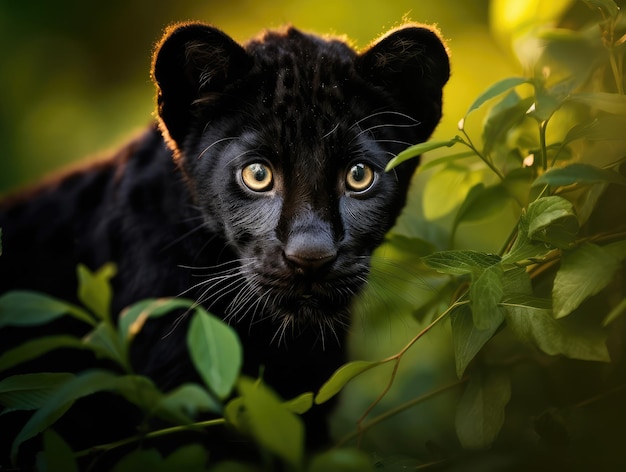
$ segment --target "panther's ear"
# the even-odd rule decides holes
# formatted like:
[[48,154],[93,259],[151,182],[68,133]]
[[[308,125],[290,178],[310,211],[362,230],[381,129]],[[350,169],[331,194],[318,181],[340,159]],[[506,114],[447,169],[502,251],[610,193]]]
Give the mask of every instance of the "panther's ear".
[[194,109],[199,99],[206,99],[221,93],[230,84],[246,73],[251,66],[252,59],[239,44],[218,29],[199,23],[176,24],[167,29],[162,39],[157,45],[153,57],[151,74],[157,88],[158,113],[163,133],[170,138],[170,144],[179,147],[189,129],[194,113]]
[[380,87],[392,95],[396,102],[403,106],[406,112],[421,122],[425,140],[430,135],[441,118],[442,89],[450,77],[450,67],[447,49],[439,35],[433,28],[410,24],[391,31],[378,40],[357,58],[357,69],[362,77],[372,84]]

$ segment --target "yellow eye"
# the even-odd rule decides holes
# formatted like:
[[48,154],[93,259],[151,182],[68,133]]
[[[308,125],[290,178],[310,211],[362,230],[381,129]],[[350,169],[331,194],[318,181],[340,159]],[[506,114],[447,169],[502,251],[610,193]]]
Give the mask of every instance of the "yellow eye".
[[348,189],[355,192],[361,192],[366,190],[371,186],[374,181],[375,174],[371,167],[362,163],[357,163],[350,168],[346,177],[346,184]]
[[258,192],[265,192],[270,190],[273,186],[273,175],[270,167],[262,163],[253,163],[244,168],[241,175],[244,184],[251,190]]

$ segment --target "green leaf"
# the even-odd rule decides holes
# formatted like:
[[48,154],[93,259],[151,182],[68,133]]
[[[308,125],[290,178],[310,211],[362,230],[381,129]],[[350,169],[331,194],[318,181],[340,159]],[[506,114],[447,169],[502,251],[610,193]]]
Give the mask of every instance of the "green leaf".
[[[165,458],[163,472],[175,471],[184,472],[205,472],[209,458],[209,454],[206,448],[200,444],[191,444],[180,447]],[[130,472],[136,472],[141,469],[135,469]]]
[[513,88],[528,82],[528,79],[520,77],[510,77],[497,82],[492,85],[480,95],[476,99],[469,107],[464,117],[466,117],[473,111],[481,107],[484,103]]
[[315,455],[312,459],[307,472],[374,472],[375,468],[368,454],[357,449],[340,448],[342,449],[334,449]]
[[473,187],[484,179],[483,171],[472,170],[462,166],[456,165],[451,165],[439,170],[429,177],[424,186],[422,198],[423,202],[423,213],[427,220],[435,220],[444,217],[461,205],[465,199],[468,192]]
[[593,9],[597,9],[601,11],[603,15],[609,16],[611,18],[617,18],[619,13],[620,9],[616,3],[612,0],[583,0],[589,7]]
[[527,213],[528,223],[528,236],[531,240],[544,242],[556,247],[563,248],[569,247],[576,237],[579,229],[578,221],[574,213],[573,205],[567,200],[561,197],[555,196],[548,196],[536,200],[529,205]]
[[542,298],[524,294],[516,294],[504,298],[498,305],[505,308],[509,307],[514,308],[531,308],[543,310],[552,310],[552,300],[550,299]]
[[69,335],[54,335],[35,339],[25,342],[14,348],[4,352],[0,357],[0,372],[16,366],[24,362],[32,360],[51,351],[61,348],[87,349],[87,347],[82,340]]
[[0,328],[6,326],[36,326],[45,324],[67,314],[90,325],[95,326],[95,322],[91,316],[83,310],[71,304],[37,292],[27,291],[11,291],[0,296]]
[[312,392],[306,392],[284,403],[287,409],[292,412],[301,415],[305,413],[311,409],[313,405],[314,396]]
[[86,266],[79,264],[77,268],[77,272],[79,285],[78,292],[78,297],[80,301],[102,320],[110,320],[110,304],[112,296],[112,292],[110,284],[110,279],[115,276],[117,270],[114,264],[108,263],[95,272],[91,272]]
[[417,167],[417,172],[423,172],[432,168],[436,167],[440,165],[445,165],[456,164],[456,162],[460,160],[465,159],[472,157],[476,157],[476,153],[472,151],[469,151],[456,154],[448,155],[430,160],[426,162],[422,162],[418,168]]
[[48,430],[43,435],[43,451],[37,455],[36,463],[38,472],[55,472],[59,471],[68,472],[78,472],[78,465],[74,457],[74,453],[66,442],[56,433],[52,430]]
[[577,124],[570,129],[564,139],[564,144],[568,144],[577,139],[586,139],[590,141],[601,141],[624,140],[623,131],[626,127],[626,117],[618,115],[607,115],[596,117],[591,121]]
[[335,371],[331,377],[324,383],[315,397],[315,403],[320,404],[324,403],[332,398],[342,390],[346,384],[354,378],[366,371],[383,363],[380,361],[354,361],[343,365]]
[[139,333],[149,318],[156,318],[167,314],[176,309],[186,309],[191,310],[195,303],[191,300],[176,298],[166,298],[162,299],[147,299],[136,303],[124,310],[120,315],[118,323],[118,330],[120,339],[123,343],[127,343],[133,340],[135,336]]
[[251,464],[242,462],[237,462],[229,460],[225,460],[227,461],[222,461],[217,464],[209,469],[209,472],[259,472],[262,470],[257,467]]
[[34,410],[42,407],[55,392],[63,385],[75,376],[70,373],[34,373],[10,376],[0,381],[0,403],[6,408],[3,413],[16,410]]
[[510,400],[511,390],[510,378],[504,371],[491,370],[486,372],[477,371],[472,373],[469,383],[462,396],[457,407],[455,423],[457,434],[462,446],[468,450],[478,450],[488,448],[496,438],[504,422],[506,406]]
[[565,186],[576,184],[590,184],[608,182],[622,185],[626,185],[626,177],[614,171],[599,168],[592,165],[581,163],[575,163],[564,167],[550,169],[535,180],[532,186],[547,185],[552,187]]
[[424,153],[444,147],[451,147],[459,141],[458,136],[452,139],[444,141],[429,141],[412,146],[403,151],[389,161],[385,169],[386,173],[407,160],[417,157]]
[[477,329],[482,330],[493,330],[499,326],[505,317],[498,306],[504,292],[503,283],[504,273],[501,265],[497,264],[488,267],[475,275],[472,280],[470,286],[470,296],[473,321]]
[[527,212],[522,212],[518,225],[517,236],[510,250],[504,255],[502,261],[504,265],[513,264],[528,260],[541,259],[554,249],[542,242],[531,240],[529,236],[529,216]]
[[164,460],[160,453],[156,450],[152,449],[147,450],[143,449],[139,449],[130,452],[126,455],[113,467],[112,472],[135,472],[140,471],[165,472]]
[[563,355],[570,358],[583,360],[608,362],[610,358],[606,344],[606,337],[601,331],[590,329],[586,327],[580,328],[567,320],[555,320],[550,310],[531,308],[533,307],[506,306],[506,318],[507,324],[519,339],[532,344],[548,355]]
[[498,142],[502,142],[515,126],[521,122],[526,116],[527,111],[532,103],[532,98],[525,99],[521,100],[516,93],[512,92],[490,110],[483,124],[483,131],[482,135],[483,145],[483,154],[488,155],[490,154]]
[[602,325],[605,327],[615,321],[619,316],[623,315],[626,311],[626,296],[610,311],[603,321]]
[[179,423],[183,424],[190,423],[197,414],[203,412],[210,412],[218,414],[222,414],[222,406],[203,388],[196,384],[184,384],[171,391],[164,395],[160,400],[156,408],[155,414],[174,423]]
[[[499,326],[493,323],[491,329],[481,330],[476,327],[472,319],[472,313],[468,305],[462,305],[451,312],[451,327],[457,376],[461,378],[469,364],[487,342],[493,337]],[[501,310],[497,310],[497,313],[501,314]]]
[[93,350],[96,355],[101,358],[111,359],[125,370],[130,372],[131,368],[129,362],[126,356],[126,352],[118,337],[117,333],[111,325],[103,321],[83,339],[86,346]]
[[573,94],[568,97],[568,100],[575,103],[582,103],[594,109],[599,110],[618,115],[626,115],[626,96],[615,93],[597,92],[590,93],[579,93]]
[[251,433],[257,442],[292,466],[298,468],[302,463],[304,452],[304,426],[300,418],[289,410],[278,396],[267,387],[259,381],[254,381],[247,378],[240,378],[238,385],[239,391],[243,399]]
[[500,263],[501,259],[498,255],[483,252],[468,250],[454,250],[452,251],[444,251],[436,252],[421,259],[430,267],[440,272],[448,274],[459,275],[471,274],[479,270],[485,269],[492,266]]
[[53,424],[71,407],[75,400],[102,391],[112,391],[120,394],[130,401],[146,411],[151,411],[160,399],[160,393],[148,378],[134,375],[121,376],[104,370],[92,370],[81,373],[70,379],[57,389],[37,411],[33,414],[14,440],[11,450],[11,456],[14,461],[19,448],[22,443],[47,429]]
[[458,227],[461,223],[473,222],[482,220],[491,217],[498,212],[504,207],[510,203],[511,198],[505,186],[501,184],[487,187],[481,182],[472,188],[457,212],[452,228],[452,234],[455,234]]
[[208,313],[201,308],[197,308],[190,323],[187,336],[187,344],[191,358],[196,369],[208,387],[221,399],[226,398],[232,390],[239,375],[242,363],[242,348],[235,331],[220,319]]
[[560,318],[567,316],[573,311],[587,298],[598,293],[610,283],[614,274],[620,266],[619,261],[610,252],[599,246],[587,243],[571,251],[564,254],[562,259],[561,266],[555,277],[553,289],[553,294],[555,317]]

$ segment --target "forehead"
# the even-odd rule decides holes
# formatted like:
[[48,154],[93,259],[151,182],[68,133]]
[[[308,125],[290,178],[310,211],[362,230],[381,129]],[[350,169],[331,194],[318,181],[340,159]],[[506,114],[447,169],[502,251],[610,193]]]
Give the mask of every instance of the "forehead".
[[282,33],[273,33],[247,46],[248,53],[254,58],[254,66],[248,77],[247,83],[253,90],[251,104],[257,108],[252,112],[256,115],[261,114],[260,130],[270,129],[282,143],[304,144],[310,141],[319,146],[323,137],[326,142],[333,142],[333,136],[355,124],[368,111],[361,100],[356,100],[359,88],[354,63],[357,54],[345,44],[336,40],[327,40],[303,34],[295,30],[288,30]]

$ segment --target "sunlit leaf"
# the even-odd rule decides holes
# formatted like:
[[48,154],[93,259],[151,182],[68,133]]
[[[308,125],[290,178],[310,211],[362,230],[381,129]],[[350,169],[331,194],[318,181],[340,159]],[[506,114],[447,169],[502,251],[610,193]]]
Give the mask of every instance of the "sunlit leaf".
[[472,171],[467,168],[456,165],[450,165],[434,173],[426,182],[423,193],[423,209],[425,217],[429,220],[434,220],[445,216],[455,209],[465,200],[466,196],[470,189],[480,182],[483,178],[482,174],[476,171]]
[[614,171],[600,168],[589,164],[579,163],[574,163],[564,167],[551,169],[537,178],[533,184],[534,186],[547,185],[554,187],[559,186],[565,186],[575,184],[590,184],[608,182],[626,185],[626,177]]
[[533,344],[548,355],[563,355],[570,358],[593,361],[609,361],[610,357],[606,345],[606,336],[599,330],[593,330],[586,327],[580,328],[566,320],[556,320],[550,310],[537,309],[530,307],[506,306],[506,318],[507,324],[520,340]]
[[237,335],[233,329],[220,319],[198,308],[192,318],[188,330],[187,340],[190,356],[196,369],[208,387],[221,399],[226,398],[232,390],[239,375],[242,363],[242,348]]
[[45,405],[49,398],[63,385],[75,376],[70,373],[33,373],[10,376],[0,381],[0,403],[7,409],[3,413],[15,410],[32,410],[40,408]]
[[115,276],[117,270],[115,265],[110,263],[103,266],[95,272],[91,272],[87,267],[81,264],[77,268],[77,272],[79,284],[78,293],[78,297],[80,301],[102,320],[108,320],[110,317],[110,305],[112,297],[112,290],[110,284],[111,278]]
[[611,282],[613,275],[620,266],[619,261],[610,252],[599,246],[587,243],[563,255],[561,266],[555,277],[553,289],[554,309],[556,318],[561,318],[568,315],[573,311],[587,298],[598,293]]
[[385,169],[387,172],[404,162],[410,159],[415,158],[424,153],[444,147],[450,147],[460,141],[456,137],[452,139],[444,141],[429,141],[412,146],[403,151],[390,160]]
[[7,350],[0,355],[0,372],[13,367],[27,361],[35,359],[51,351],[62,348],[88,349],[83,341],[75,337],[67,335],[54,335],[34,339],[23,343],[14,348]]
[[477,371],[473,373],[457,407],[455,424],[458,437],[463,447],[468,450],[478,450],[488,448],[496,438],[504,422],[506,406],[510,400],[511,390],[510,378],[504,371],[491,370],[486,372]]
[[492,85],[480,95],[475,100],[468,109],[464,117],[466,117],[473,111],[479,108],[489,100],[494,98],[503,93],[525,83],[528,83],[528,79],[521,77],[510,77],[497,82]]
[[416,172],[423,172],[430,169],[438,166],[443,165],[453,164],[460,160],[467,159],[472,157],[476,157],[476,154],[472,151],[465,152],[456,154],[448,155],[430,160],[426,162],[421,163]]
[[354,378],[366,371],[382,363],[379,361],[353,361],[342,366],[324,383],[315,397],[315,403],[320,404],[324,403],[333,397],[342,390],[345,385]]
[[301,419],[297,415],[290,411],[280,398],[273,392],[259,381],[254,381],[247,378],[240,378],[238,385],[238,389],[242,397],[249,420],[250,432],[259,443],[294,467],[299,467],[303,459],[304,449],[304,426]]
[[43,435],[43,451],[38,454],[36,459],[37,469],[38,472],[53,472],[57,471],[70,472],[78,472],[78,466],[73,452],[69,446],[57,433],[52,430],[46,430]]
[[[492,323],[490,329],[482,330],[476,328],[472,318],[472,313],[468,305],[464,305],[455,309],[451,314],[451,327],[457,377],[461,378],[466,368],[486,343],[493,337],[500,324]],[[496,310],[496,314],[502,316],[501,322],[504,318],[501,310]]]
[[0,327],[7,326],[35,326],[47,323],[67,314],[94,327],[95,322],[91,316],[83,310],[71,304],[37,292],[27,291],[11,291],[0,296]]
[[501,259],[499,255],[482,252],[469,250],[456,250],[454,251],[443,251],[437,252],[423,258],[422,259],[427,265],[439,272],[456,275],[461,275],[474,273],[478,269],[485,269],[500,263]]

